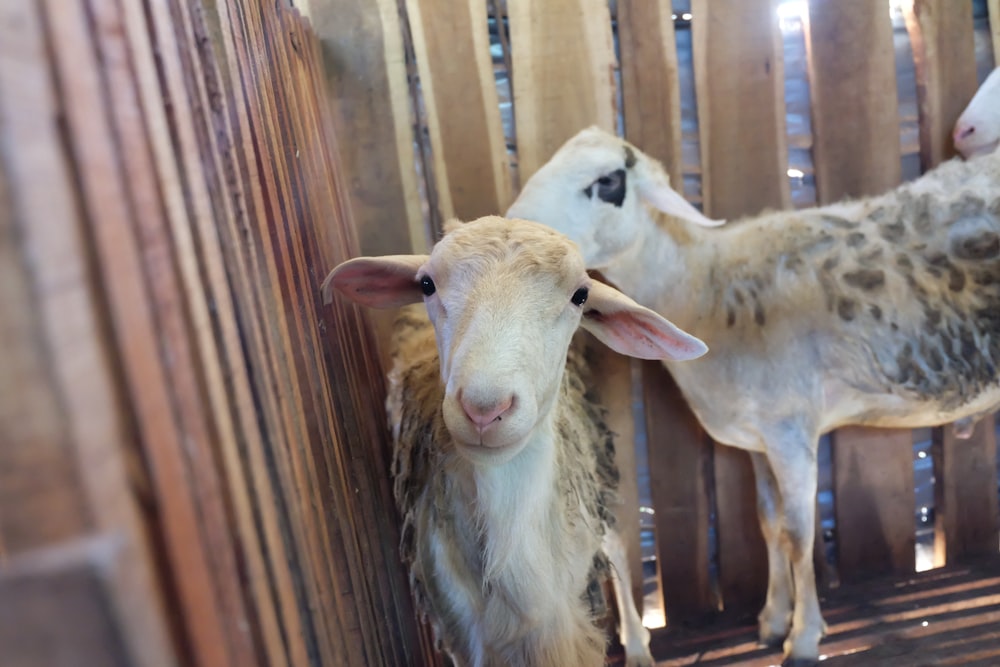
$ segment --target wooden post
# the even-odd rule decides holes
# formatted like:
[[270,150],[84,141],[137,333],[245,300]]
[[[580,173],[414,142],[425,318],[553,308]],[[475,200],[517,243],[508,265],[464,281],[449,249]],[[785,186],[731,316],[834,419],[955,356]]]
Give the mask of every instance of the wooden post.
[[934,456],[935,504],[935,566],[953,565],[967,558],[996,554],[998,542],[997,470],[996,463],[997,448],[994,415],[989,415],[979,421],[971,437],[966,440],[956,439],[952,425],[934,430],[932,452]]
[[957,3],[946,0],[913,0],[904,9],[907,27],[913,48],[917,80],[921,158],[922,166],[925,171],[956,155],[951,135],[956,121],[978,88],[974,47],[974,27],[971,3]]
[[988,4],[990,32],[991,32],[995,67],[1000,67],[1000,0],[987,0]]
[[842,581],[853,581],[888,572],[912,572],[915,564],[914,480],[911,431],[902,430],[881,430],[848,426],[832,433],[839,574]]
[[456,216],[465,221],[485,215],[502,214],[512,201],[510,167],[501,121],[498,97],[489,50],[486,4],[477,0],[456,3],[445,0],[407,0],[407,9],[426,112],[434,161],[434,173],[442,219]]
[[508,3],[512,67],[512,77],[520,179],[523,184],[568,138],[585,127],[596,125],[610,132],[615,132],[613,70],[615,61],[608,5],[602,0],[550,0],[543,2],[521,0]]
[[[783,53],[774,0],[693,0],[692,5],[693,51],[701,151],[704,212],[711,217],[732,219],[756,213],[765,208],[787,208],[790,204],[790,190],[787,174],[787,145],[784,96]],[[720,588],[726,610],[738,613],[754,611],[763,603],[767,581],[766,550],[759,529],[751,463],[746,453],[715,446],[715,477]]]

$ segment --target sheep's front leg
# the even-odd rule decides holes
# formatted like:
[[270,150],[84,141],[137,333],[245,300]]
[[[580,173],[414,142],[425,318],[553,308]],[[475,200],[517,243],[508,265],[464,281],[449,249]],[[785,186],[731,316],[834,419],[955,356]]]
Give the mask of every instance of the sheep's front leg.
[[764,645],[776,648],[781,646],[789,632],[792,619],[793,603],[793,584],[790,563],[782,542],[783,526],[783,508],[776,480],[765,454],[756,452],[750,453],[755,475],[758,517],[767,548],[769,576],[766,603],[758,617],[760,642]]
[[794,429],[785,429],[783,437],[768,443],[767,458],[778,488],[784,513],[782,539],[791,563],[795,593],[791,630],[784,644],[785,667],[802,667],[818,663],[818,645],[826,629],[819,607],[813,563],[813,554],[815,523],[815,500],[817,488],[816,439]]
[[627,560],[627,553],[620,535],[614,529],[607,529],[603,539],[603,548],[610,561],[612,582],[616,599],[620,626],[619,637],[625,651],[626,667],[652,667],[654,662],[649,649],[650,633],[643,625],[632,593],[631,578]]

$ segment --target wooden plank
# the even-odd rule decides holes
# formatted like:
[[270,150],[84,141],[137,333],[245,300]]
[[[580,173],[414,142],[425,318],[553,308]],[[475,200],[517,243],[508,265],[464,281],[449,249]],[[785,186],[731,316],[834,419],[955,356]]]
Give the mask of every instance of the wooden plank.
[[841,581],[855,581],[886,572],[912,572],[915,565],[914,477],[913,472],[912,436],[910,431],[847,427],[832,433],[838,560]]
[[892,24],[884,0],[863,0],[847,3],[825,0],[812,0],[805,30],[813,127],[813,154],[818,201],[822,204],[834,202],[846,197],[859,197],[881,193],[897,185],[901,178],[899,122]]
[[994,415],[979,420],[970,439],[960,440],[955,437],[953,425],[934,430],[932,449],[934,458],[935,502],[935,565],[955,564],[972,557],[996,554],[1000,535],[998,531],[997,480],[997,448]]
[[992,43],[995,67],[1000,67],[1000,0],[987,0],[988,6],[990,31],[992,38]]
[[675,189],[679,192],[683,191],[681,164],[682,153],[681,108],[678,76],[678,57],[670,3],[634,2],[622,2],[618,8],[618,30],[625,137],[649,155],[662,162]]
[[[702,172],[703,209],[710,217],[731,219],[753,214],[765,208],[781,209],[790,206],[790,192],[787,174],[787,142],[785,124],[783,53],[774,0],[692,1],[693,59],[697,100]],[[756,493],[749,456],[717,446],[714,466],[721,588],[729,612],[756,611],[766,579],[757,581],[758,574],[767,571],[763,539],[746,524],[756,524]]]
[[610,132],[615,132],[614,52],[608,5],[602,0],[551,0],[546,2],[516,2],[508,5],[512,67],[512,80],[520,178],[523,184],[568,139],[581,129],[594,124]]
[[974,27],[971,3],[957,3],[946,0],[914,0],[903,7],[913,51],[916,70],[919,116],[921,163],[925,171],[956,155],[951,135],[956,121],[978,88],[974,46]]
[[692,0],[693,51],[701,156],[704,211],[711,217],[729,219],[754,214],[766,208],[787,208],[790,204],[790,190],[787,175],[787,145],[784,98],[784,70],[781,34],[778,27],[775,0]]
[[434,161],[434,175],[442,218],[447,219],[456,216],[463,220],[502,213],[512,201],[510,168],[501,121],[498,97],[489,48],[486,4],[480,0],[468,0],[456,3],[445,0],[407,0],[407,13],[413,41]]
[[710,441],[688,408],[679,389],[666,369],[658,362],[646,362],[642,364],[643,386],[646,409],[650,487],[655,523],[658,575],[664,608],[669,624],[682,624],[703,619],[714,608],[709,569],[709,534],[710,512],[706,474],[711,464]]

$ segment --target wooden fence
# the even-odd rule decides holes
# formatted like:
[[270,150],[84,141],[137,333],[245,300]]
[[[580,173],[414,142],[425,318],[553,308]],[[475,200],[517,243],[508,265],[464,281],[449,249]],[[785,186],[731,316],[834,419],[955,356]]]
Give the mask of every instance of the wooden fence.
[[[312,0],[300,8],[235,0],[4,0],[0,5],[0,439],[0,654],[13,665],[434,665],[426,631],[418,625],[397,553],[398,533],[390,492],[380,353],[387,323],[341,303],[322,308],[317,287],[328,269],[348,256],[424,250],[444,217],[468,218],[504,210],[523,181],[568,137],[588,124],[614,131],[621,116],[627,137],[664,162],[676,183],[695,173],[707,214],[729,218],[790,204],[782,49],[773,0],[693,0],[689,5],[699,154],[696,166],[681,160],[685,141],[674,20],[663,3],[590,1]],[[646,432],[663,605],[672,622],[694,622],[717,613],[756,613],[767,577],[748,458],[707,439],[660,364],[633,364],[609,354],[601,358],[602,393],[613,412],[624,470],[635,470],[631,436]],[[896,78],[885,0],[811,0],[807,31],[816,189],[821,202],[883,190],[901,180]],[[910,433],[845,428],[833,435],[839,579],[914,569],[913,463]],[[920,94],[920,153],[925,169],[946,157],[949,127],[976,87],[971,14],[963,0],[914,0],[908,22]],[[947,428],[935,437],[940,563],[997,551],[996,444],[992,428],[980,427],[971,442],[956,442]],[[625,474],[622,511],[634,571],[640,573],[638,492],[634,476]],[[489,38],[490,21],[498,34],[514,109],[505,126]],[[645,420],[636,427],[633,397],[638,397]],[[993,21],[993,44],[1000,53],[1000,20]]]

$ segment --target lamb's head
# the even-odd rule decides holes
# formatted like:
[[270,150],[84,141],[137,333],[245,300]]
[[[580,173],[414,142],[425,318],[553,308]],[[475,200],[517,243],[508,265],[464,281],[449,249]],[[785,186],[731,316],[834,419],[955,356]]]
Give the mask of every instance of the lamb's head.
[[723,223],[705,217],[670,186],[669,177],[658,162],[623,140],[594,126],[581,131],[565,143],[524,185],[517,199],[506,212],[508,217],[540,221],[567,235],[580,246],[587,268],[601,269],[641,240],[640,220],[647,205],[673,216],[706,226],[716,226]]
[[985,80],[956,123],[953,134],[956,150],[967,159],[990,153],[996,150],[1000,144],[1000,67],[997,67]]
[[462,455],[478,464],[502,464],[522,449],[536,428],[548,423],[560,386],[570,339],[581,325],[616,351],[640,358],[685,360],[698,357],[708,349],[702,342],[678,329],[668,321],[587,275],[578,249],[566,237],[541,224],[489,216],[466,224],[452,224],[430,254],[357,258],[341,264],[330,273],[323,287],[328,298],[331,286],[358,303],[378,308],[397,307],[423,299],[434,327],[445,393],[442,416]]

